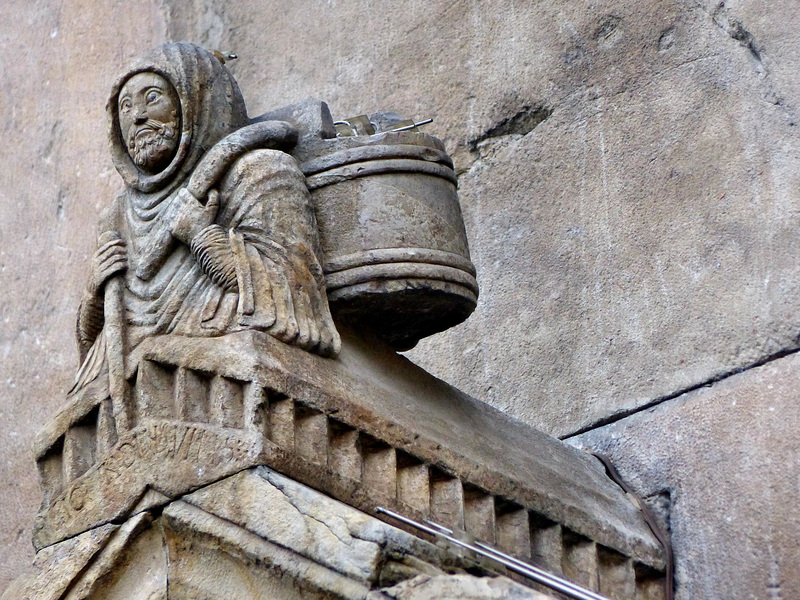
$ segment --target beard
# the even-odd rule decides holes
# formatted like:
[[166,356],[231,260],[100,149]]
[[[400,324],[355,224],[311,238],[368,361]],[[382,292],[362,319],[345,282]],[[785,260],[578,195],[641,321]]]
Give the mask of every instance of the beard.
[[149,173],[157,172],[167,166],[177,146],[176,123],[164,123],[150,119],[144,125],[137,127],[132,127],[128,139],[128,151],[137,166]]

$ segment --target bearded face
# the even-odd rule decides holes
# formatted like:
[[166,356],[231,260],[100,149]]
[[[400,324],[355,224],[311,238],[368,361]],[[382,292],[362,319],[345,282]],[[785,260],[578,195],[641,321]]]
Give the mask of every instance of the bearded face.
[[149,174],[156,174],[169,165],[178,147],[180,122],[179,108],[180,104],[175,89],[165,78],[158,74],[150,72],[142,72],[132,76],[121,89],[119,96],[119,120],[121,132],[131,158],[140,169]]
[[162,123],[153,119],[149,119],[146,123],[139,127],[131,127],[128,139],[128,150],[136,165],[148,173],[158,172],[161,165],[166,166],[172,158],[176,145],[176,129],[177,123],[173,122],[167,123]]

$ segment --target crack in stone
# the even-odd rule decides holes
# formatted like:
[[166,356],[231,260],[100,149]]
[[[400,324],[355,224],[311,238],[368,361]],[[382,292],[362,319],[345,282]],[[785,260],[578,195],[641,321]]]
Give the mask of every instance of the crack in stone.
[[[346,577],[351,577],[353,573],[348,573],[334,564],[326,564],[309,552],[305,551],[300,551],[296,548],[284,544],[274,539],[265,538],[260,534],[249,529],[245,524],[209,511],[185,498],[182,499],[192,507],[218,520],[245,531],[250,535],[267,543],[284,549],[292,553],[296,553],[311,561]],[[300,515],[307,516],[313,520],[319,522],[337,538],[350,548],[352,546],[337,536],[327,524],[312,516],[304,513],[293,503],[288,495],[278,484],[260,475],[269,485],[274,487],[285,497],[287,501]],[[363,580],[373,584],[378,571],[371,574],[368,569],[361,569],[366,575]],[[361,540],[379,547],[380,545],[369,540]],[[378,551],[378,558],[384,553]]]
[[777,92],[774,86],[769,80],[771,74],[763,59],[764,49],[757,43],[753,34],[737,19],[730,17],[725,1],[720,1],[710,12],[701,4],[696,5],[709,16],[715,25],[748,51],[754,65],[756,73],[766,80],[764,96],[764,100],[770,104],[781,108],[788,118],[790,126],[796,126],[796,120],[791,112],[785,105],[783,96]]
[[479,143],[487,139],[516,134],[525,136],[552,115],[553,109],[542,104],[525,104],[514,115],[504,118],[498,121],[481,134],[472,140],[468,142],[468,146],[471,151],[476,151]]
[[[312,515],[305,512],[297,506],[289,495],[279,483],[267,480],[268,482],[284,496],[289,504],[301,515],[321,524],[324,527],[342,543],[351,548],[354,539],[358,539],[349,532],[346,520],[339,516],[334,516],[334,518],[341,520],[350,534],[350,538],[344,539],[337,534],[329,524]],[[361,540],[370,543],[375,543],[365,540]]]
[[766,587],[769,596],[769,600],[783,600],[781,577],[780,576],[780,566],[778,561],[773,554],[773,550],[770,544],[769,548],[770,552],[769,580]]
[[172,558],[167,539],[166,533],[164,530],[163,522],[157,521],[161,535],[162,543],[162,548],[164,552],[166,565],[165,586],[165,600],[170,600],[171,593],[170,590],[170,575],[172,564]]
[[715,9],[710,15],[715,24],[734,40],[738,42],[750,52],[751,56],[755,59],[757,65],[757,70],[762,74],[766,75],[768,71],[762,60],[761,53],[756,46],[755,38],[743,25],[740,21],[730,18],[724,2],[720,2]]
[[634,415],[648,410],[654,407],[704,387],[710,387],[726,379],[763,366],[774,361],[800,352],[800,348],[796,347],[789,349],[783,349],[749,365],[733,369],[712,377],[705,381],[681,389],[673,393],[660,397],[633,409],[623,410],[598,420],[574,432],[558,437],[562,440],[567,440],[589,432],[623,420]]

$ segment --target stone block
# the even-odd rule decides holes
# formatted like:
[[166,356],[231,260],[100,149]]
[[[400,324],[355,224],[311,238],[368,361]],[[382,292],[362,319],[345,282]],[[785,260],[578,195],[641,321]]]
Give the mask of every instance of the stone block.
[[[789,598],[800,595],[800,552],[792,541],[800,529],[800,515],[793,501],[800,478],[800,445],[797,434],[796,407],[800,399],[800,354],[795,353],[697,390],[571,440],[576,444],[608,455],[640,497],[669,498],[669,503],[658,501],[666,511],[660,519],[668,525],[675,554],[677,599],[762,597]],[[642,598],[661,598],[657,585],[648,579],[648,571],[637,569],[637,588]]]
[[266,468],[248,471],[207,487],[186,497],[185,501],[240,526],[262,537],[365,583],[370,580],[377,568],[381,551],[379,544],[358,538],[358,528],[367,516],[338,502],[326,498]]
[[356,481],[361,481],[363,473],[363,459],[360,448],[358,431],[332,419],[329,427],[330,435],[330,453],[329,464],[332,470],[344,477]]
[[297,600],[373,600],[441,598],[544,600],[551,597],[498,576],[445,575],[445,571],[462,571],[468,565],[457,556],[380,521],[267,468],[261,466],[224,479],[151,512],[144,510],[120,525],[106,525],[40,551],[33,574],[14,583],[3,596],[3,600],[153,600],[165,598],[217,598]]
[[495,543],[496,530],[495,498],[482,490],[469,486],[464,486],[464,513],[465,531],[476,539],[491,545]]

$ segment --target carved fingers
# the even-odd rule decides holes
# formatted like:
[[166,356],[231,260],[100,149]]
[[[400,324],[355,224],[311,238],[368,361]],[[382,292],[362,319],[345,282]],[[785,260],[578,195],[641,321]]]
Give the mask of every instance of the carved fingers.
[[341,349],[341,340],[333,322],[329,319],[327,323],[322,328],[322,338],[317,350],[322,356],[330,357],[334,357],[338,355]]
[[94,294],[98,294],[108,279],[117,273],[124,271],[127,267],[127,248],[119,233],[115,231],[108,231],[100,235],[98,239],[98,248],[92,257],[89,285],[89,291]]
[[339,339],[322,299],[315,294],[316,288],[312,275],[301,261],[284,256],[282,260],[276,262],[268,261],[268,270],[272,271],[270,279],[272,297],[276,311],[275,323],[268,330],[270,334],[284,342],[294,344],[305,350],[319,353],[324,356],[335,356],[339,350]]
[[170,225],[170,230],[173,236],[188,245],[192,242],[195,236],[207,227],[214,223],[219,206],[219,194],[217,190],[210,190],[207,201],[204,205],[187,188],[181,188],[175,199],[176,206],[174,212],[174,216]]
[[298,291],[295,302],[296,316],[299,327],[299,332],[296,344],[309,351],[318,351],[322,336],[321,330],[324,326],[324,317],[321,318],[319,307],[320,299],[315,296],[316,283],[304,262],[297,257],[293,257],[293,273]]
[[295,314],[294,303],[291,291],[291,284],[287,272],[278,261],[278,265],[272,265],[272,295],[276,316],[275,323],[268,330],[271,335],[287,343],[292,343],[300,332]]
[[295,301],[295,312],[298,325],[298,335],[295,343],[299,346],[305,349],[311,349],[315,347],[319,340],[319,333],[314,312],[307,294],[303,292],[296,294]]

